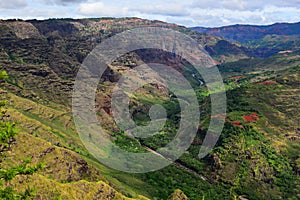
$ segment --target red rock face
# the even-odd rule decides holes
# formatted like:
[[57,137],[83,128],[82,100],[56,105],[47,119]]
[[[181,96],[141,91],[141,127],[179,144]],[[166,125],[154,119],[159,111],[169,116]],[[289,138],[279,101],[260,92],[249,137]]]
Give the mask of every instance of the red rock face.
[[267,81],[265,81],[257,84],[266,85],[275,85],[279,84],[275,81],[269,81],[271,80]]
[[231,123],[236,126],[241,126],[243,124],[241,122],[235,121]]
[[254,122],[259,120],[259,116],[258,118],[257,113],[253,113],[250,115],[244,115],[243,117],[244,121],[249,122]]
[[244,115],[243,117],[244,121],[249,122],[254,122],[255,120],[250,116]]
[[256,121],[260,120],[259,119],[259,118],[256,112],[255,112],[251,114],[251,117]]
[[234,76],[229,79],[239,79],[246,78],[246,76]]

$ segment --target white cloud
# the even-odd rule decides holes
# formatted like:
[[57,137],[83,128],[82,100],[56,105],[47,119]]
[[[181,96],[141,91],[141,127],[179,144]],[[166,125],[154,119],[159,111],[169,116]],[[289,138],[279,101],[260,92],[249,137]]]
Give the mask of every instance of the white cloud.
[[217,1],[209,0],[195,0],[190,4],[192,9],[193,8],[197,7],[196,8],[208,9],[220,8],[232,10],[240,10],[238,11],[246,10],[251,11],[258,10],[262,10],[266,7],[270,6],[283,7],[300,7],[300,0],[277,0],[267,1],[255,0],[251,1],[245,0],[222,0],[215,2]]
[[79,14],[81,14],[87,16],[91,15],[94,16],[110,16],[114,17],[131,16],[151,15],[158,16],[186,16],[189,14],[187,9],[181,5],[177,4],[163,5],[165,4],[149,5],[138,6],[132,5],[129,9],[128,7],[119,5],[120,6],[106,4],[102,2],[91,2],[87,3],[81,3],[78,7],[77,9]]
[[45,3],[50,4],[66,5],[70,4],[74,4],[84,2],[88,0],[44,0]]
[[192,18],[194,23],[187,26],[193,26],[197,25],[202,26],[221,26],[235,24],[260,24],[258,25],[271,24],[277,22],[295,22],[300,20],[300,17],[298,13],[300,13],[300,8],[292,7],[265,6],[263,9],[249,10],[234,10],[225,8],[202,9],[198,8],[192,9],[190,17]]
[[157,15],[172,16],[186,16],[189,14],[187,8],[186,10],[185,6],[178,4],[173,4],[175,3],[167,5],[162,4],[158,5],[147,5],[134,8],[130,9],[133,11],[139,12],[140,13]]
[[102,17],[100,16],[117,17],[122,17],[127,16],[129,15],[129,11],[128,8],[124,7],[114,6],[105,5],[104,3],[100,2],[95,2],[91,3],[83,3],[79,5],[77,9],[79,14],[87,16],[97,16]]
[[236,24],[271,24],[277,22],[293,22],[300,21],[300,0],[278,0],[268,1],[255,0],[251,1],[245,0],[221,0],[217,1],[213,0],[145,0],[138,1],[126,0],[47,0],[12,0],[8,1],[0,0],[0,18],[41,18],[64,17],[102,17],[106,16],[111,17],[138,17],[150,19],[156,19],[173,23],[177,23],[188,26],[218,26]]
[[295,7],[299,8],[300,6],[300,0],[275,0],[273,1],[271,2],[273,3],[266,3],[267,5],[271,5],[279,7]]
[[217,1],[207,0],[196,0],[191,3],[191,8],[211,9],[217,8],[221,8],[233,10],[246,10],[249,4],[247,1],[241,0],[222,0],[215,2]]
[[0,8],[3,9],[12,9],[26,7],[27,5],[27,1],[25,0],[11,0],[7,1],[1,0],[0,3]]
[[248,4],[244,1],[238,0],[225,0],[221,1],[221,3],[222,7],[230,9],[232,9],[245,10],[247,5]]

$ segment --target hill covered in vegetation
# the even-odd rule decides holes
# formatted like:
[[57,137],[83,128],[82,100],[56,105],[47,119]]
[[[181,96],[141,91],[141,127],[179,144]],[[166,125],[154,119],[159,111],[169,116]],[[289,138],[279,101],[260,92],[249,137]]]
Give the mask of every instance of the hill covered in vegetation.
[[[299,125],[299,91],[300,79],[299,75],[300,57],[295,49],[298,45],[291,51],[278,52],[262,57],[256,53],[263,50],[257,46],[257,40],[251,40],[251,45],[245,46],[217,37],[199,33],[178,25],[135,18],[103,18],[99,19],[62,19],[21,21],[17,20],[0,21],[0,70],[8,73],[7,81],[1,81],[0,85],[1,99],[7,101],[5,119],[15,123],[18,130],[8,150],[2,153],[5,158],[0,164],[1,169],[22,164],[24,158],[31,157],[30,167],[43,163],[44,167],[29,175],[19,175],[7,184],[18,191],[25,191],[27,187],[34,188],[34,199],[215,199],[299,199],[300,190]],[[109,37],[128,29],[149,26],[170,28],[186,34],[199,42],[214,59],[224,79],[228,104],[226,116],[210,116],[210,95],[204,83],[198,82],[203,78],[183,61],[167,53],[151,50],[130,52],[110,65],[99,84],[96,96],[96,109],[99,121],[116,145],[128,151],[137,152],[153,151],[167,144],[174,136],[178,128],[180,110],[177,102],[168,89],[155,84],[149,84],[135,92],[130,101],[130,110],[136,123],[143,125],[149,122],[148,112],[151,105],[160,104],[167,109],[168,119],[163,129],[157,134],[149,138],[143,139],[134,138],[119,130],[114,121],[111,110],[111,93],[116,83],[124,73],[137,66],[151,61],[169,65],[181,73],[189,80],[197,95],[201,117],[199,129],[191,147],[176,162],[161,170],[142,174],[133,174],[116,171],[100,163],[86,150],[77,133],[73,121],[71,105],[71,98],[74,81],[77,72],[84,59],[95,46]],[[220,117],[226,120],[224,129],[216,147],[203,159],[198,159],[198,153],[206,133],[210,119],[214,117]],[[265,39],[264,45],[269,49],[273,48],[271,41]]]

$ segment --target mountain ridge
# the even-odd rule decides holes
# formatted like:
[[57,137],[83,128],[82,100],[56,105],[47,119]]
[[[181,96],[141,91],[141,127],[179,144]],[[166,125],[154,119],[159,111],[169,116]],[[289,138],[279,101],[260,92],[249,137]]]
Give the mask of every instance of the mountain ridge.
[[259,26],[257,25],[239,25],[241,24],[219,27],[213,28],[195,27],[191,27],[191,29],[197,31],[201,33],[206,33],[206,34],[220,37],[224,38],[230,41],[237,41],[243,43],[244,43],[250,40],[254,40],[261,39],[267,35],[273,35],[271,34],[278,35],[287,36],[296,35],[300,35],[300,22],[296,22],[298,23],[277,23],[270,25]]

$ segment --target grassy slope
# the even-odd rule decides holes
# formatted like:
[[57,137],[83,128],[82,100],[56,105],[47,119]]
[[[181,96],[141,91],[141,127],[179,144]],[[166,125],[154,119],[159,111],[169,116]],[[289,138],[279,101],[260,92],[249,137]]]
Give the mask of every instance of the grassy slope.
[[[15,95],[2,90],[2,98],[9,100],[10,104],[8,108],[8,113],[11,119],[17,123],[19,128],[23,133],[19,135],[11,153],[8,157],[9,162],[6,164],[17,164],[18,161],[29,156],[34,156],[33,162],[45,162],[47,166],[45,171],[41,175],[47,175],[49,179],[61,182],[70,182],[82,180],[88,180],[92,181],[101,180],[107,180],[118,190],[126,194],[136,197],[141,194],[151,195],[145,191],[127,185],[121,182],[114,176],[116,172],[100,164],[91,156],[87,152],[74,130],[72,120],[70,114],[66,111],[54,109]],[[144,184],[142,182],[128,175],[122,175],[124,180],[130,180],[132,186]],[[80,171],[81,168],[87,171]]]

